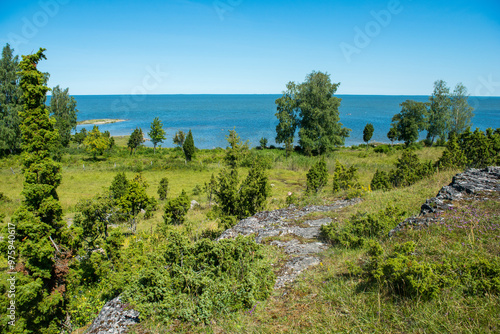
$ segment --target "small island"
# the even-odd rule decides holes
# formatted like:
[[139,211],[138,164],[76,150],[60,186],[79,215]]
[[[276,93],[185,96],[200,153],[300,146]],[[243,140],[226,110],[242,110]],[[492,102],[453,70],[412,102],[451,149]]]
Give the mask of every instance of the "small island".
[[93,120],[89,120],[81,121],[77,122],[78,125],[96,125],[109,124],[121,122],[125,122],[127,120],[121,119],[91,119]]

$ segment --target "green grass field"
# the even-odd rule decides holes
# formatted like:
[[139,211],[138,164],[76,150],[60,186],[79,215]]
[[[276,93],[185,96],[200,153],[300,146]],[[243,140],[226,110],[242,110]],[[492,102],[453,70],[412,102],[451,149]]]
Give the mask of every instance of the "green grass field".
[[[138,333],[189,332],[208,333],[441,333],[446,332],[469,333],[494,333],[500,331],[498,312],[500,305],[498,294],[465,296],[449,288],[430,301],[400,297],[361,284],[360,278],[349,273],[349,262],[364,261],[366,249],[343,249],[334,247],[321,254],[322,264],[304,273],[294,287],[283,291],[277,291],[265,301],[255,305],[251,310],[240,311],[228,316],[215,319],[209,324],[183,323],[173,320],[164,325],[148,320],[133,330]],[[175,228],[182,230],[189,229],[190,233],[217,228],[217,223],[206,218],[210,206],[203,192],[193,195],[193,189],[202,186],[221,170],[224,150],[199,150],[192,162],[186,163],[181,149],[157,149],[156,155],[151,148],[140,148],[134,156],[125,147],[126,138],[116,138],[117,148],[94,161],[82,150],[73,147],[61,157],[63,180],[58,192],[66,219],[70,220],[75,214],[77,203],[107,189],[117,172],[125,172],[129,179],[140,172],[149,185],[148,195],[158,197],[156,193],[161,177],[169,178],[169,198],[179,195],[182,190],[201,204],[200,208],[188,211],[187,224]],[[287,158],[282,150],[253,150],[249,162],[256,159],[264,161],[269,165],[268,173],[272,191],[267,208],[271,210],[286,206],[286,197],[290,191],[303,199],[301,203],[330,203],[347,193],[332,194],[331,183],[317,196],[310,197],[304,196],[307,170],[317,161],[318,157],[306,157],[296,153]],[[425,199],[435,196],[441,187],[449,183],[458,170],[437,173],[409,187],[383,191],[366,192],[361,203],[337,213],[327,214],[342,222],[358,211],[375,213],[389,205],[399,206],[409,216],[417,213]],[[337,160],[348,166],[354,165],[358,170],[360,183],[367,188],[377,168],[388,172],[401,154],[401,150],[393,150],[389,153],[375,153],[372,148],[341,148],[325,157],[331,175]],[[0,191],[11,200],[0,202],[0,209],[8,221],[21,202],[23,182],[20,156],[0,159]],[[383,249],[389,249],[400,239],[411,238],[430,252],[444,254],[447,246],[439,243],[442,237],[440,230],[415,231],[396,239],[383,240]],[[150,232],[163,222],[163,202],[160,201],[160,209],[149,219],[139,216],[138,231]],[[433,147],[415,151],[422,160],[438,160],[444,148]],[[484,203],[497,223],[500,212],[498,202],[491,201]],[[239,175],[242,179],[249,168],[243,167]],[[459,250],[456,256],[465,256],[465,250]],[[459,242],[458,236],[453,242]],[[274,248],[271,253],[276,256]]]

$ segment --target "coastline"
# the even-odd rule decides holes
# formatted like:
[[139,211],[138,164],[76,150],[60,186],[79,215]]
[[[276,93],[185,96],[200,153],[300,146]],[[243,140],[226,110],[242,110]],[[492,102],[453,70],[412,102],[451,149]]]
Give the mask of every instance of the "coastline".
[[90,120],[86,120],[77,122],[77,125],[96,125],[111,124],[115,123],[124,122],[128,120],[122,119],[92,119]]

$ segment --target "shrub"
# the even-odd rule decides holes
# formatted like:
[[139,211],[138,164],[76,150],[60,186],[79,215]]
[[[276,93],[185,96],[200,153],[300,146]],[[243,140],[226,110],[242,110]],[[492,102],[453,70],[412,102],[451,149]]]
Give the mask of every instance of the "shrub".
[[186,192],[185,194],[184,189],[181,194],[175,199],[171,199],[166,203],[163,217],[165,224],[169,225],[170,224],[174,224],[176,225],[184,223],[187,212],[189,210],[190,204],[189,198],[188,198]]
[[371,184],[371,189],[376,190],[387,190],[391,188],[391,183],[390,185],[389,177],[387,173],[383,171],[380,171],[377,169],[373,177],[370,186]]
[[374,151],[376,153],[387,153],[391,152],[391,147],[388,145],[380,145],[376,147],[375,146]]
[[402,187],[409,186],[417,182],[427,176],[432,174],[434,170],[432,162],[422,163],[419,160],[418,156],[410,150],[404,150],[402,156],[396,163],[396,169],[391,171],[388,176],[390,181],[393,186],[398,187]]
[[194,243],[177,232],[169,231],[158,246],[157,238],[154,242],[156,251],[147,255],[137,271],[133,273],[129,283],[124,287],[123,300],[130,303],[140,312],[141,319],[155,319],[166,322],[172,319],[197,323],[208,323],[211,318],[251,307],[259,300],[263,300],[271,294],[274,283],[274,276],[271,266],[264,261],[263,248],[248,237],[239,237],[233,240],[212,241],[207,239],[202,239]]
[[164,200],[167,198],[168,194],[168,189],[169,181],[167,177],[165,177],[161,179],[159,185],[157,192],[160,200]]
[[333,192],[335,193],[344,190],[348,189],[350,187],[357,187],[357,181],[358,177],[357,170],[354,166],[347,168],[338,161],[336,161],[335,170],[333,178]]
[[463,151],[460,147],[458,143],[456,135],[453,133],[451,133],[446,148],[441,157],[436,164],[440,169],[463,168],[466,164],[467,160],[465,155]]
[[307,178],[307,184],[306,193],[313,193],[311,192],[317,193],[327,184],[328,180],[328,171],[326,166],[326,162],[322,159],[320,160],[311,167],[306,176]]

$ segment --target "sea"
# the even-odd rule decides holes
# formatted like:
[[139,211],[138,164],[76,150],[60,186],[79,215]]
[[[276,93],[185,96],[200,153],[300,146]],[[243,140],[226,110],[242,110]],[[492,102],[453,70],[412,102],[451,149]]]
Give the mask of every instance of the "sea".
[[[78,95],[73,97],[77,100],[78,121],[97,119],[124,119],[124,122],[99,125],[101,131],[109,130],[112,136],[128,135],[136,128],[141,128],[146,136],[154,117],[160,117],[168,138],[159,146],[164,147],[174,147],[173,138],[177,130],[192,131],[196,148],[208,149],[227,146],[226,136],[234,128],[243,141],[249,141],[251,147],[258,146],[261,138],[268,138],[268,145],[279,145],[275,143],[277,121],[275,100],[282,95],[267,95]],[[429,101],[429,96],[335,95],[343,100],[339,109],[340,121],[344,126],[353,130],[345,142],[346,147],[363,143],[363,129],[367,123],[372,123],[375,129],[371,142],[389,143],[386,135],[389,130],[392,116],[401,110],[400,104],[406,100]],[[500,128],[500,97],[469,97],[469,104],[475,109],[472,121],[472,129],[478,128],[484,130],[489,127]],[[93,125],[78,125],[77,131],[84,127],[91,131]],[[425,138],[425,132],[421,132],[421,138]],[[152,146],[151,142],[146,142],[146,146]]]

